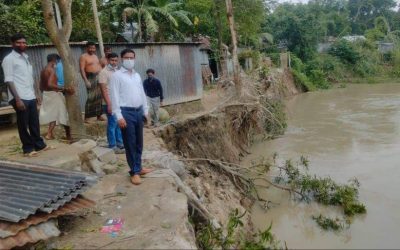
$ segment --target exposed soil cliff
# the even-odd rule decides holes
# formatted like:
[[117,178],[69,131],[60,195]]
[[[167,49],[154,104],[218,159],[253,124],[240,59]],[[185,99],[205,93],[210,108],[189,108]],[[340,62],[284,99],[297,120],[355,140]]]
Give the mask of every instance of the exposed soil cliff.
[[[163,127],[157,133],[163,140],[168,150],[181,157],[189,174],[184,182],[191,188],[202,203],[215,218],[223,225],[227,222],[231,210],[238,209],[242,212],[250,208],[252,201],[245,196],[238,186],[234,177],[207,159],[217,160],[222,162],[239,163],[242,156],[248,153],[246,149],[252,142],[255,135],[260,134],[272,135],[282,133],[285,127],[283,105],[279,105],[281,99],[302,92],[295,86],[292,75],[286,70],[275,69],[267,79],[252,79],[248,77],[243,78],[245,88],[243,97],[237,98],[232,93],[232,84],[224,83],[225,88],[219,90],[218,98],[220,102],[214,108],[200,114],[191,115]],[[252,228],[248,222],[247,227]],[[205,97],[206,102],[210,101]]]

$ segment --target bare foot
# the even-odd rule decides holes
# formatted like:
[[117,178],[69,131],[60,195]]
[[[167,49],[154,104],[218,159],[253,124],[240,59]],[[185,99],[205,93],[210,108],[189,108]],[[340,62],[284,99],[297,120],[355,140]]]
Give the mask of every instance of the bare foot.
[[48,133],[44,138],[47,140],[53,140],[56,138],[52,135],[48,135]]

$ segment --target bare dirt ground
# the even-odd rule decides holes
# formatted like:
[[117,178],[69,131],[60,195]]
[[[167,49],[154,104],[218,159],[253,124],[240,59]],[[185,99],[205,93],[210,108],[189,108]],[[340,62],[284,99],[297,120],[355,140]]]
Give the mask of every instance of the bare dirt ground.
[[[118,161],[115,165],[115,173],[106,175],[92,188],[84,196],[95,201],[97,206],[74,216],[70,216],[60,219],[59,226],[62,232],[61,236],[50,240],[47,244],[52,248],[65,249],[130,249],[134,248],[163,249],[189,249],[196,248],[193,228],[188,219],[188,205],[186,196],[178,191],[170,169],[162,169],[155,167],[156,171],[148,175],[140,186],[134,186],[129,182],[128,167],[124,155],[117,155]],[[0,159],[7,160],[50,165],[57,159],[68,161],[69,157],[76,157],[76,150],[71,150],[71,146],[60,140],[45,141],[55,149],[40,153],[38,157],[30,158],[23,157],[16,125],[11,125],[0,128]],[[197,111],[211,109],[222,99],[217,89],[211,89],[206,91],[200,107],[189,108],[179,113],[180,117],[184,113],[193,115]],[[145,145],[144,152],[159,151],[166,151],[163,141],[154,135],[152,129],[145,129],[144,137]],[[99,232],[107,220],[121,217],[124,221],[122,230],[114,235]],[[91,135],[104,137],[105,122],[95,122],[88,126]],[[143,165],[155,168],[154,160],[144,158]],[[61,138],[64,134],[63,128],[56,127],[56,138]],[[42,135],[46,134],[47,127],[42,125],[41,130]]]
[[[95,207],[76,216],[71,216],[60,220],[61,236],[53,239],[49,243],[52,248],[65,249],[100,249],[121,248],[125,249],[138,248],[189,249],[196,248],[194,234],[188,220],[187,197],[178,191],[173,178],[171,177],[174,173],[168,169],[157,169],[142,180],[142,185],[134,186],[130,183],[125,155],[117,155],[118,160],[115,166],[115,173],[103,176],[97,184],[83,195],[88,198],[93,200],[97,203]],[[15,126],[0,128],[0,155],[2,160],[8,160],[41,164],[60,162],[57,158],[67,162],[70,157],[76,158],[77,150],[71,150],[71,146],[58,140],[47,141],[47,145],[52,145],[55,149],[40,153],[38,157],[31,158],[23,157],[17,130]],[[114,235],[99,232],[107,219],[122,218],[124,222],[121,232]],[[163,150],[160,139],[154,136],[150,129],[145,129],[145,152],[156,150]],[[152,160],[144,159],[143,166],[153,166]],[[58,128],[57,133],[58,138],[64,132]],[[42,127],[41,132],[45,133],[47,127]],[[105,125],[100,123],[100,127]]]
[[[188,205],[188,199],[184,194],[179,192],[173,177],[174,173],[171,169],[160,166],[161,154],[168,153],[167,147],[163,140],[154,135],[164,128],[145,129],[144,138],[145,145],[144,153],[153,157],[144,157],[143,166],[155,166],[156,171],[144,178],[141,186],[133,186],[129,181],[127,164],[124,155],[118,155],[118,162],[112,166],[115,173],[109,174],[102,177],[98,184],[92,188],[85,194],[87,198],[94,200],[97,204],[95,208],[75,216],[60,220],[61,236],[50,241],[50,247],[61,249],[130,249],[134,248],[169,249],[187,249],[196,248],[193,227],[189,222]],[[189,175],[184,182],[188,185],[203,203],[205,207],[223,223],[228,219],[229,211],[236,208],[243,210],[250,204],[240,196],[233,183],[225,176],[215,169],[210,168],[207,164],[187,163],[184,170]],[[198,134],[192,138],[193,143],[187,143],[187,147],[194,151],[196,147],[200,146],[199,152],[207,152],[207,149],[227,144],[214,152],[222,151],[221,155],[226,155],[225,149],[230,148],[228,140],[211,145],[212,141],[219,138],[206,138],[213,132],[217,135],[226,130],[223,126],[213,126],[213,123],[207,123],[207,117],[214,119],[213,115],[202,115],[212,111],[221,106],[234,95],[228,90],[214,87],[205,89],[201,102],[194,102],[184,107],[172,107],[175,112],[170,120],[181,121],[185,124],[192,124],[190,119],[196,119],[193,123]],[[51,159],[65,159],[77,152],[69,150],[70,145],[66,144],[59,140],[52,140],[47,143],[57,149],[41,153],[37,158],[23,158],[17,131],[15,126],[0,127],[0,159],[40,163],[44,164]],[[108,219],[123,218],[124,224],[121,231],[115,235],[101,233],[100,229]],[[92,138],[105,137],[105,122],[96,122],[90,125],[89,133]],[[280,85],[271,87],[272,92],[282,92]],[[62,128],[57,128],[56,137],[60,138],[63,134]],[[200,143],[197,139],[208,139],[204,143]],[[46,127],[41,127],[42,134],[46,133]],[[284,86],[283,90],[291,89]],[[285,82],[285,78],[278,81]],[[104,140],[97,143],[104,144]]]

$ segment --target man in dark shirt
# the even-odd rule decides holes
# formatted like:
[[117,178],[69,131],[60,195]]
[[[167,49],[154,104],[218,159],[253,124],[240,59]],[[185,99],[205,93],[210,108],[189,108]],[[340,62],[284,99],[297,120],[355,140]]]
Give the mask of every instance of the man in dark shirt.
[[145,93],[146,93],[150,114],[152,121],[152,125],[157,126],[159,125],[159,115],[158,113],[159,107],[163,105],[163,90],[160,81],[156,78],[154,76],[155,72],[154,69],[147,69],[146,73],[148,77],[144,82],[143,85]]

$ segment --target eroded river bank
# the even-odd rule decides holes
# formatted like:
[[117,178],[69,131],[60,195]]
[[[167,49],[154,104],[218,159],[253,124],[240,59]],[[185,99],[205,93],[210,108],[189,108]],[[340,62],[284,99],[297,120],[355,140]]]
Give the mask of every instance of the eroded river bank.
[[367,206],[367,214],[355,217],[350,228],[338,233],[323,231],[310,217],[322,213],[333,216],[338,213],[333,209],[314,204],[295,203],[286,192],[271,188],[263,193],[273,204],[267,213],[256,204],[253,209],[253,222],[256,228],[265,229],[273,222],[273,231],[279,239],[286,242],[289,248],[397,248],[400,244],[400,197],[398,193],[400,189],[400,153],[400,84],[386,84],[368,85],[348,85],[347,88],[301,94],[293,97],[286,102],[288,121],[288,129],[284,135],[274,140],[255,144],[251,149],[252,154],[243,161],[247,163],[262,156],[270,156],[277,151],[281,159],[297,159],[302,155],[310,159],[310,172],[322,176],[330,176],[339,183],[345,183],[355,176],[360,182],[360,200]]

